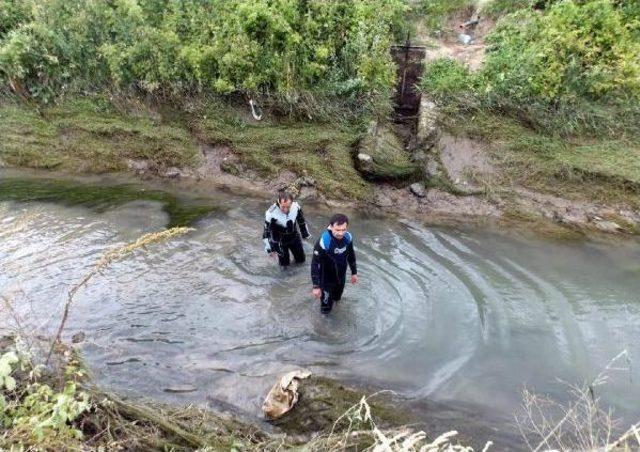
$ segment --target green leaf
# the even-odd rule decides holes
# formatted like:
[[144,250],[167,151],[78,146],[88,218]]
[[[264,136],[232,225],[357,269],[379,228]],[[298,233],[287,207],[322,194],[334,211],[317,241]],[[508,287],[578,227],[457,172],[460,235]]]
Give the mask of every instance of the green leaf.
[[16,388],[16,382],[14,378],[10,376],[6,376],[5,379],[5,386],[7,390],[12,391]]
[[2,357],[2,359],[7,361],[10,364],[17,363],[19,360],[16,354],[12,351],[5,353]]
[[11,374],[11,367],[8,362],[3,359],[0,359],[0,379]]

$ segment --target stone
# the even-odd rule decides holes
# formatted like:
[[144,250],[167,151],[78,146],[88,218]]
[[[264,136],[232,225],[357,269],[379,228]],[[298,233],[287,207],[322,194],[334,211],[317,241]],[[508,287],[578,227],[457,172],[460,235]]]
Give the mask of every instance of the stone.
[[425,175],[429,178],[435,178],[441,176],[442,176],[442,171],[441,171],[437,161],[433,159],[432,159],[427,162],[425,169]]
[[302,176],[295,180],[295,185],[299,187],[313,187],[317,184],[316,183],[315,179],[309,176]]
[[220,170],[224,172],[235,176],[239,176],[241,172],[237,165],[231,161],[230,161],[225,158],[220,164]]
[[164,392],[171,393],[186,393],[193,392],[197,391],[197,387],[189,385],[181,385],[179,386],[174,386],[166,388],[164,388]]
[[128,167],[137,174],[146,173],[149,169],[149,163],[147,160],[137,159],[128,159],[127,162]]
[[424,97],[421,100],[419,109],[415,140],[416,142],[415,146],[420,147],[432,147],[437,141],[438,135],[437,118],[438,114],[436,104]]
[[171,178],[179,178],[182,174],[180,169],[176,167],[169,167],[163,174],[164,177]]
[[86,335],[84,332],[80,331],[72,335],[71,340],[73,344],[79,343],[84,341],[86,337]]
[[368,163],[372,162],[372,158],[370,155],[362,153],[359,153],[357,156],[358,160],[363,163]]
[[426,189],[423,183],[417,182],[412,184],[411,184],[409,188],[411,192],[412,193],[416,196],[420,198],[422,198],[426,197]]
[[624,228],[617,223],[613,221],[607,220],[597,220],[593,222],[596,228],[601,231],[609,233],[616,233],[623,232]]

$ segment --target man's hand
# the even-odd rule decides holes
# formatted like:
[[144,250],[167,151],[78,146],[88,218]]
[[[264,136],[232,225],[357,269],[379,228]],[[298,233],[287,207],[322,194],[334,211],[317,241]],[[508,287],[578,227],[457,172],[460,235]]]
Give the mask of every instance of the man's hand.
[[277,256],[277,252],[273,251],[271,251],[268,253],[271,258],[275,258]]
[[351,284],[356,284],[358,282],[358,278],[359,280],[357,273],[356,275],[352,275],[350,280]]
[[322,290],[319,288],[313,288],[312,291],[313,296],[316,298],[321,298],[322,294]]

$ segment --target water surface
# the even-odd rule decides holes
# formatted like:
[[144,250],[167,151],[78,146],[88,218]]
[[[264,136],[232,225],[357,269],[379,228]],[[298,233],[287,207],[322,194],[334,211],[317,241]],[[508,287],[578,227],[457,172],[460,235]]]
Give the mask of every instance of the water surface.
[[[347,287],[344,298],[329,316],[320,315],[318,303],[310,297],[309,263],[282,271],[264,253],[260,239],[265,203],[220,192],[209,199],[215,210],[194,223],[197,231],[114,264],[79,292],[65,335],[85,331],[84,353],[98,381],[116,390],[165,400],[231,407],[252,416],[257,415],[263,396],[279,374],[298,367],[391,390],[413,401],[428,400],[466,405],[479,414],[508,420],[519,407],[523,387],[564,399],[567,384],[593,379],[620,351],[627,349],[630,357],[617,364],[629,370],[611,372],[608,384],[597,389],[599,396],[629,423],[640,417],[640,301],[640,244],[635,241],[552,241],[525,234],[507,234],[488,229],[437,228],[352,213],[352,229],[357,249],[360,284]],[[11,299],[23,329],[52,330],[56,327],[67,290],[88,272],[106,249],[168,226],[170,219],[162,200],[140,199],[100,209],[34,201],[0,201],[0,293]],[[309,203],[304,209],[316,237],[331,213]],[[4,308],[0,322],[5,329],[15,327],[15,317]],[[183,393],[166,392],[177,387],[190,390]]]

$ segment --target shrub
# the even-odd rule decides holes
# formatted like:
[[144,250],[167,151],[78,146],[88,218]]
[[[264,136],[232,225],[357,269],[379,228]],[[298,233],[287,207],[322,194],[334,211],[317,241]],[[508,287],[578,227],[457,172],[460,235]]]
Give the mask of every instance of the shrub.
[[471,72],[467,66],[455,60],[448,58],[440,58],[427,64],[422,78],[420,84],[421,91],[436,99],[446,101],[461,95],[474,92],[475,77]]
[[634,38],[621,13],[610,0],[591,0],[581,5],[572,1],[561,2],[551,6],[543,16],[531,11],[521,11],[503,19],[487,39],[488,44],[496,47],[488,56],[483,70],[487,93],[509,98],[517,102],[526,102],[536,98],[545,102],[571,101],[576,98],[598,99],[611,98],[640,98],[640,42]]
[[0,70],[6,81],[28,85],[30,93],[45,88],[55,94],[72,79],[76,88],[114,87],[155,93],[232,92],[297,95],[305,91],[344,96],[368,96],[390,92],[395,81],[395,69],[387,48],[404,27],[404,14],[407,8],[406,0],[356,0],[349,2],[334,0],[200,0],[189,2],[170,2],[159,0],[119,0],[111,2],[71,2],[63,0],[43,0],[34,11],[31,22],[26,14],[7,21],[7,37],[0,42]]

